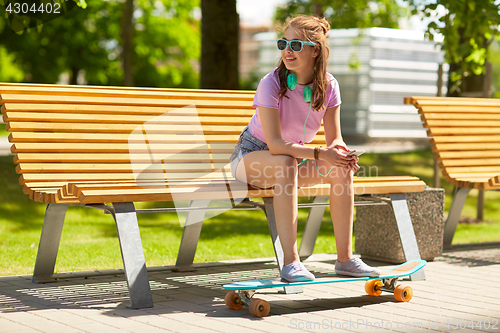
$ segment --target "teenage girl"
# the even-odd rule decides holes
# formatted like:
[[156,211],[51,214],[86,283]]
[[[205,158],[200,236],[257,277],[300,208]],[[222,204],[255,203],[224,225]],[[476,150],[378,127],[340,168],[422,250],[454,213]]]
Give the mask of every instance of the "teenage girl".
[[[353,276],[379,276],[380,271],[367,265],[358,258],[352,258],[352,235],[354,202],[353,187],[353,174],[359,169],[357,156],[346,156],[350,151],[342,139],[340,124],[340,92],[337,80],[326,71],[329,50],[326,33],[331,29],[327,20],[309,16],[297,16],[287,21],[282,38],[276,41],[281,54],[278,67],[264,77],[260,82],[254,98],[255,113],[247,127],[243,131],[231,157],[231,172],[237,180],[262,188],[274,187],[274,209],[278,233],[284,253],[284,265],[280,276],[290,282],[315,280],[313,276],[300,261],[297,249],[297,188],[304,186],[310,186],[320,183],[330,183],[330,208],[337,248],[336,273]],[[322,120],[324,124],[326,147],[305,147],[304,142],[311,142],[320,128]]]

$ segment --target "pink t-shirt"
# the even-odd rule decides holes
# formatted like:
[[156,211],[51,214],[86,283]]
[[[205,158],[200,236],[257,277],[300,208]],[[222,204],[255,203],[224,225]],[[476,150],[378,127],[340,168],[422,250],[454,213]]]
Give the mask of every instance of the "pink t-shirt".
[[338,82],[331,74],[327,73],[330,84],[327,88],[325,103],[326,108],[319,112],[312,108],[307,119],[310,103],[304,101],[303,97],[304,85],[297,84],[297,87],[293,90],[288,90],[286,94],[289,98],[284,97],[279,101],[279,89],[280,91],[278,72],[277,68],[262,78],[255,94],[253,106],[257,109],[248,126],[251,133],[261,141],[266,142],[261,123],[259,112],[259,106],[278,109],[280,118],[282,139],[288,142],[300,144],[304,144],[304,124],[307,117],[306,131],[306,142],[311,142],[320,128],[326,109],[337,106],[341,104],[340,92]]

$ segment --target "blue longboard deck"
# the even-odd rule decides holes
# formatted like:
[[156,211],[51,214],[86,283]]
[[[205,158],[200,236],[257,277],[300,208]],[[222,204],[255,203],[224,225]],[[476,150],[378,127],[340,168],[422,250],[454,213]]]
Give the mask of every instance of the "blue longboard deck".
[[357,281],[378,280],[402,277],[408,276],[423,268],[428,263],[424,260],[412,260],[387,270],[383,271],[381,275],[377,277],[351,277],[334,274],[316,276],[315,281],[298,282],[290,283],[278,278],[258,280],[244,281],[227,284],[222,287],[226,290],[252,290],[281,287],[305,285],[344,282]]

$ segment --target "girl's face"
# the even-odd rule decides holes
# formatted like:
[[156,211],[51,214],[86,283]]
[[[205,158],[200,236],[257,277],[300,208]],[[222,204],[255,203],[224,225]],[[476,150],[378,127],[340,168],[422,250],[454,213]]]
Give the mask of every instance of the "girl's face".
[[[288,45],[286,49],[281,52],[281,56],[284,63],[287,69],[297,74],[307,74],[313,72],[315,58],[318,54],[317,46],[303,45],[303,48],[301,52],[296,52],[292,51]],[[283,38],[290,41],[293,40],[302,40],[297,34],[294,28],[288,28],[284,33]]]

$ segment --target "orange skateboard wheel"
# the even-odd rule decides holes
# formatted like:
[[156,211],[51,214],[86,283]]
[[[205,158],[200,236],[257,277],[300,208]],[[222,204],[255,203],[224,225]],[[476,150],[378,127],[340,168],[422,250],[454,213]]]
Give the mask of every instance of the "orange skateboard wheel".
[[381,288],[383,285],[382,281],[378,280],[370,280],[365,283],[365,290],[368,295],[373,296],[380,296],[382,292]]
[[412,299],[413,293],[413,291],[411,287],[406,285],[399,285],[395,288],[394,292],[394,296],[397,301],[404,302],[408,302]]
[[238,296],[234,290],[229,292],[228,292],[225,297],[225,302],[226,306],[234,310],[240,310],[243,306],[244,305],[240,303],[240,300]]
[[267,316],[270,311],[270,306],[268,302],[264,300],[260,299],[252,299],[249,306],[249,310],[251,314],[257,317],[263,317]]

